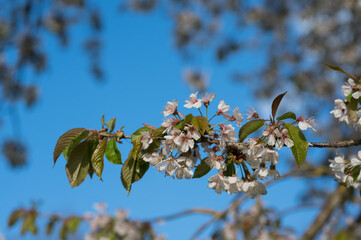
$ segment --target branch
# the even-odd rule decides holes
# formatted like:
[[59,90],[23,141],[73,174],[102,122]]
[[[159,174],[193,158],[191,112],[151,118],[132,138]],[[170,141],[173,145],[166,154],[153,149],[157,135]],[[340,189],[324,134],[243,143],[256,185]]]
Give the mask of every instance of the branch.
[[[292,169],[286,174],[282,175],[282,179],[277,181],[271,180],[265,182],[265,186],[268,186],[274,183],[278,183],[282,180],[284,180],[290,177],[297,177],[301,176],[306,177],[315,177],[324,175],[328,175],[330,172],[329,168],[322,166],[317,167],[310,165],[305,165],[304,167]],[[201,226],[193,235],[190,239],[195,239],[204,231],[210,226],[214,223],[220,220],[239,207],[243,203],[250,198],[250,195],[242,193],[238,193],[228,208],[216,214],[208,221]]]
[[338,186],[334,192],[327,197],[329,198],[326,199],[321,211],[315,219],[314,221],[306,231],[302,237],[301,240],[310,240],[314,239],[317,234],[324,225],[326,221],[328,221],[333,211],[345,201],[347,193],[348,193],[347,188],[346,188],[342,186]]
[[199,213],[200,214],[204,214],[209,215],[216,216],[220,213],[211,209],[197,208],[193,208],[195,209],[191,209],[187,210],[177,213],[161,217],[159,217],[148,220],[148,222],[158,222],[162,221],[171,220],[181,217],[186,216],[191,214],[195,214]]
[[310,142],[310,147],[325,148],[340,148],[345,147],[356,146],[361,145],[361,139],[357,139],[359,140],[349,140],[336,142],[322,143],[318,143]]

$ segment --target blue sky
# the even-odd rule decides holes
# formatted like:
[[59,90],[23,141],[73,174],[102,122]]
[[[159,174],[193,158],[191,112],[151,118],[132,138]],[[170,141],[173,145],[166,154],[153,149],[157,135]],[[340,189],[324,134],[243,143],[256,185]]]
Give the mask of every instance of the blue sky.
[[[60,49],[59,44],[50,37],[46,38],[45,44],[50,51],[51,56],[50,69],[39,78],[28,74],[28,78],[37,82],[41,87],[41,97],[37,105],[30,110],[20,106],[21,128],[19,135],[25,139],[29,147],[29,164],[23,169],[11,170],[4,161],[0,162],[1,189],[3,193],[0,199],[0,229],[8,239],[17,239],[19,235],[19,228],[9,230],[6,226],[7,219],[12,210],[21,206],[29,206],[30,201],[43,201],[40,210],[44,212],[56,212],[64,214],[81,214],[92,209],[93,202],[107,201],[110,211],[120,208],[129,210],[132,219],[147,219],[172,213],[194,207],[203,207],[221,210],[229,204],[233,197],[226,194],[218,195],[207,187],[207,177],[193,180],[174,180],[151,168],[140,182],[134,184],[131,194],[127,197],[120,180],[120,167],[106,162],[103,174],[103,181],[88,178],[78,187],[71,189],[65,173],[65,158],[60,158],[53,169],[52,152],[59,135],[72,128],[79,127],[99,129],[101,116],[105,114],[106,120],[117,116],[117,127],[126,126],[125,132],[129,135],[145,123],[157,126],[163,121],[162,112],[166,102],[177,98],[182,104],[191,92],[182,79],[182,70],[186,67],[200,67],[210,74],[210,90],[217,95],[216,101],[224,100],[234,108],[238,105],[243,113],[250,105],[263,109],[270,109],[270,102],[256,104],[250,92],[250,86],[232,83],[229,73],[231,69],[245,70],[254,69],[264,64],[261,52],[259,56],[252,56],[246,53],[222,64],[218,64],[211,53],[206,51],[191,64],[184,62],[174,47],[171,23],[163,12],[150,15],[119,14],[115,5],[108,3],[102,6],[105,20],[104,41],[104,51],[102,57],[102,64],[105,70],[106,83],[95,82],[88,72],[88,63],[79,47],[82,36],[86,30],[81,26],[72,31],[73,42],[70,48]],[[291,180],[287,180],[268,188],[268,194],[262,198],[267,205],[282,209],[295,205],[297,197],[305,186]],[[165,233],[172,239],[188,239],[207,218],[200,216],[191,216],[156,226],[158,232]],[[301,230],[305,229],[314,215],[311,210],[286,217],[286,223]],[[126,140],[123,145],[118,146],[125,160],[131,145]],[[9,136],[12,132],[7,118],[3,137]],[[284,150],[280,162],[286,161],[290,151]],[[333,182],[327,181],[325,187],[335,186]],[[286,165],[280,168],[281,173],[287,169]],[[299,222],[300,216],[304,220],[300,226]],[[288,90],[281,88],[280,93]],[[57,239],[56,233],[51,239]],[[28,235],[25,239],[34,239]]]

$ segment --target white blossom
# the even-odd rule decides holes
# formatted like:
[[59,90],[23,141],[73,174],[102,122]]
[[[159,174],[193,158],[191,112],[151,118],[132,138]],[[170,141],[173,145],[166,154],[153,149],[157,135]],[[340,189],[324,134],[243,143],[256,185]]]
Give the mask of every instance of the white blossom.
[[230,194],[237,193],[235,192],[240,192],[242,187],[243,181],[239,178],[235,176],[231,176],[233,177],[225,177],[226,179],[226,185],[225,190]]
[[226,188],[226,184],[225,179],[221,174],[216,174],[208,179],[209,184],[208,187],[215,190],[217,194],[221,194],[224,189]]
[[179,136],[175,137],[174,142],[179,148],[180,148],[181,152],[186,152],[194,147],[194,141],[189,133],[188,134],[184,134],[183,131]]
[[147,153],[143,155],[143,159],[145,162],[149,162],[152,166],[159,166],[163,164],[162,159],[158,153],[154,152],[152,153]]
[[356,85],[353,79],[351,78],[349,78],[346,84],[342,86],[341,90],[345,97],[346,97],[350,94],[352,93],[353,89],[357,88],[356,87]]
[[230,106],[225,103],[224,100],[221,100],[218,105],[218,108],[217,115],[224,115],[222,116],[226,118],[226,119],[230,118],[230,116],[228,112],[227,114],[228,110],[229,112]]
[[267,191],[264,184],[256,180],[249,182],[244,182],[243,186],[242,184],[242,189],[243,191],[248,193],[251,197],[252,198],[254,198],[258,196],[259,195],[264,195],[268,192]]
[[219,171],[221,171],[225,169],[226,167],[226,165],[224,161],[220,159],[219,160],[215,153],[216,152],[210,151],[208,157],[204,160],[207,165],[212,168],[214,167],[215,168]]
[[175,175],[177,179],[181,179],[183,178],[190,179],[192,177],[193,173],[193,171],[186,166],[183,166],[179,167],[176,171]]
[[330,164],[329,166],[331,167],[332,171],[336,171],[343,172],[345,169],[345,164],[344,155],[341,153],[337,153],[337,156],[333,159],[335,160],[329,160]]
[[147,132],[141,132],[142,137],[141,141],[143,148],[143,149],[147,149],[149,146],[153,141],[153,137],[149,131],[145,131]]
[[264,157],[266,161],[270,161],[273,165],[276,165],[278,162],[279,156],[278,152],[272,149],[268,149],[268,147],[265,151],[265,155]]
[[246,120],[249,121],[253,118],[258,118],[259,116],[257,112],[255,111],[253,107],[250,108],[252,109],[248,109],[248,113],[245,115],[247,115]]
[[268,138],[267,144],[270,146],[274,146],[276,142],[276,134],[278,135],[279,130],[273,126],[270,125],[269,124],[263,132],[263,136],[269,137]]
[[287,132],[288,134],[288,130],[284,128],[285,129],[281,129],[283,130],[279,132],[279,136],[278,136],[279,138],[276,143],[276,147],[277,149],[281,149],[283,145],[285,145],[290,148],[294,145],[293,141],[289,138]]
[[202,103],[202,100],[197,98],[197,96],[198,92],[194,93],[193,92],[190,96],[189,100],[186,100],[186,104],[183,106],[187,108],[192,108],[192,107],[196,108],[200,108]]
[[316,132],[316,131],[313,126],[315,123],[315,122],[314,118],[309,118],[307,119],[302,116],[298,118],[297,119],[298,123],[298,127],[302,130],[308,130],[306,129],[311,128],[312,130]]
[[205,106],[208,107],[209,103],[216,97],[216,95],[212,93],[207,93],[202,97],[202,101]]
[[232,117],[232,119],[233,117],[236,122],[236,125],[239,127],[241,127],[241,122],[243,121],[243,117],[241,113],[239,113],[239,108],[237,107],[233,110],[232,115],[233,113]]
[[344,121],[348,124],[350,124],[350,118],[348,113],[347,106],[344,101],[340,99],[337,99],[333,102],[335,102],[335,108],[330,113],[334,115],[334,117],[339,119],[340,122]]
[[188,132],[194,140],[197,140],[201,138],[201,134],[200,133],[196,127],[190,124],[189,124],[187,125],[186,125],[184,129],[187,130],[188,130]]
[[164,116],[166,117],[173,114],[177,111],[178,102],[177,100],[173,100],[173,102],[170,102],[168,101],[163,112]]
[[179,123],[179,119],[177,118],[169,118],[165,120],[161,125],[161,126],[167,128],[162,132],[165,133],[171,131],[172,128]]

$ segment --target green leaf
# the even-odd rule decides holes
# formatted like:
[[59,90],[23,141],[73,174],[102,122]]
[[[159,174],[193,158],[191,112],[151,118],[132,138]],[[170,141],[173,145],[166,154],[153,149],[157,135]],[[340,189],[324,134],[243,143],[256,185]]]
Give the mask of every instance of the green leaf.
[[283,125],[288,131],[288,135],[290,139],[294,142],[294,146],[291,149],[294,156],[298,165],[299,167],[304,160],[305,160],[309,146],[304,135],[303,134],[300,129],[293,125],[288,123],[287,123]]
[[67,227],[69,232],[73,234],[74,233],[75,233],[78,227],[80,222],[81,222],[81,219],[78,217],[74,216],[67,218]]
[[356,81],[357,82],[358,82],[356,77],[344,71],[344,70],[337,66],[333,66],[331,65],[325,64],[325,66],[333,70],[338,71],[345,74]]
[[109,121],[105,124],[109,129],[110,133],[111,132],[114,130],[116,121],[116,117],[115,117]]
[[142,178],[149,168],[150,163],[138,160],[136,160],[135,167],[135,173],[133,178],[132,183],[139,181]]
[[153,131],[151,128],[147,127],[143,127],[141,128],[140,128],[131,135],[131,142],[137,141],[138,139],[142,137],[141,131],[142,132],[148,132]]
[[101,118],[102,129],[103,127],[104,129],[104,114]]
[[89,142],[82,142],[74,148],[69,157],[69,160],[65,167],[69,182],[72,187],[72,188],[79,185],[84,181],[87,176],[90,164],[89,146]]
[[350,117],[350,118],[353,122],[357,122],[358,120],[357,115],[356,117],[358,103],[358,99],[351,98],[351,100],[348,105],[348,109]]
[[352,92],[347,96],[346,97],[347,101],[350,102],[351,102],[353,92]]
[[65,149],[72,141],[75,138],[87,130],[84,128],[76,128],[68,131],[61,136],[60,137],[57,142],[54,150],[53,155],[54,165],[56,162],[56,161],[61,154]]
[[152,132],[152,136],[155,138],[163,138],[166,133],[162,133],[164,132],[166,128],[164,127],[160,127],[158,128]]
[[135,172],[135,164],[136,162],[134,158],[133,157],[133,151],[132,149],[129,153],[128,158],[124,163],[124,164],[121,171],[121,180],[124,187],[127,191],[128,196],[129,195],[131,188],[131,186]]
[[35,235],[37,234],[37,228],[35,224],[36,219],[37,215],[38,214],[34,211],[30,212],[28,212],[25,216],[23,222],[21,230],[21,235],[23,235],[27,232],[29,232]]
[[116,143],[116,139],[115,138],[111,138],[108,142],[106,146],[105,153],[106,159],[107,157],[108,161],[114,164],[122,164],[121,158],[121,154],[117,147]]
[[244,125],[242,127],[239,131],[239,142],[243,142],[247,136],[256,131],[265,125],[263,120],[253,120],[248,122]]
[[202,135],[204,135],[205,131],[207,131],[209,127],[209,123],[207,119],[207,118],[201,116],[197,116],[197,117],[192,118],[192,125],[193,125],[199,130]]
[[272,105],[272,115],[273,119],[275,118],[279,105],[282,100],[284,96],[287,92],[287,91],[279,95],[273,100]]
[[71,142],[66,148],[63,152],[64,157],[68,162],[69,156],[70,154],[73,149],[84,139],[89,136],[89,131],[85,131],[83,132],[71,141]]
[[107,142],[107,138],[104,138],[96,148],[92,155],[91,160],[92,166],[95,173],[99,178],[100,179],[102,180],[102,174],[104,166],[104,155],[105,149]]
[[18,209],[20,210],[15,210],[10,216],[8,220],[8,227],[12,227],[18,220],[24,216],[25,212],[25,210],[23,209]]
[[55,224],[55,223],[59,222],[60,219],[59,216],[55,215],[52,215],[49,220],[47,224],[46,231],[46,235],[49,236],[52,232],[54,228]]
[[204,176],[212,169],[205,161],[205,160],[204,158],[198,166],[197,165],[194,173],[194,174],[192,178],[199,178]]
[[296,116],[295,113],[291,112],[286,112],[288,113],[285,113],[282,115],[276,118],[277,121],[288,119],[292,119],[296,120]]
[[67,238],[68,233],[74,234],[78,227],[81,220],[80,218],[75,216],[71,216],[64,220],[61,228],[59,233],[60,237],[62,240],[66,240]]
[[230,177],[234,175],[235,175],[236,171],[235,173],[235,167],[233,161],[231,161],[227,164],[226,169],[227,170],[223,171],[223,175],[226,176],[230,176]]
[[143,135],[140,133],[145,132],[149,132],[154,131],[151,128],[147,127],[143,127],[139,129],[131,135],[131,141],[133,145],[133,158],[136,159],[140,151],[142,146],[141,141]]
[[195,117],[191,114],[189,114],[175,126],[176,129],[183,129],[185,125],[191,123],[193,118]]

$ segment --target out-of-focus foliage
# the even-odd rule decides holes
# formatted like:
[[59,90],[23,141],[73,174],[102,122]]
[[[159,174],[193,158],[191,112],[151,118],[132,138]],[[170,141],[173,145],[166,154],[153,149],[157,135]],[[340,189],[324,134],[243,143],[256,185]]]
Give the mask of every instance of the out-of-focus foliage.
[[361,31],[359,27],[360,19],[361,2],[356,0],[352,1],[344,0],[329,1],[309,0],[304,1],[288,0],[275,1],[271,0],[252,1],[240,0],[179,0],[165,1],[145,0],[129,0],[124,6],[139,11],[150,11],[161,6],[166,6],[175,24],[173,32],[177,48],[188,56],[196,58],[205,49],[211,49],[219,62],[232,61],[232,55],[241,54],[251,52],[250,56],[264,57],[265,61],[260,68],[233,73],[235,81],[252,81],[257,82],[256,92],[260,95],[268,97],[274,95],[286,82],[288,88],[294,87],[295,91],[301,93],[309,92],[321,97],[329,97],[334,95],[336,79],[333,74],[321,67],[325,64],[338,65],[352,72],[357,72],[357,68],[361,62]]
[[43,214],[34,206],[28,209],[24,208],[21,208],[14,210],[8,220],[8,226],[11,227],[15,226],[19,222],[21,222],[21,235],[28,233],[35,235],[39,234],[38,227],[39,218],[46,218],[46,226],[40,231],[45,231],[47,237],[48,236],[54,235],[54,232],[58,231],[58,239],[66,240],[77,232],[79,228],[82,224],[86,224],[90,231],[83,238],[88,240],[103,239],[122,239],[135,240],[140,239],[159,240],[163,240],[164,237],[156,234],[150,222],[145,222],[130,220],[127,211],[118,209],[113,216],[106,211],[106,205],[102,203],[93,204],[97,212],[93,213],[87,212],[81,216],[72,215],[68,216],[63,216],[55,213],[49,214]]
[[[86,23],[91,30],[89,35],[83,37],[83,44],[85,52],[90,55],[91,66],[91,70],[96,78],[101,79],[103,74],[99,63],[99,58],[101,43],[99,34],[102,28],[100,13],[90,2],[81,0],[54,0],[50,1],[40,0],[2,0],[0,3],[0,80],[2,108],[15,108],[20,103],[25,103],[26,106],[30,107],[34,105],[38,98],[38,85],[32,83],[24,76],[34,75],[36,76],[46,71],[51,64],[50,50],[46,46],[46,38],[53,36],[59,40],[59,47],[65,47],[69,45],[71,36],[70,31],[73,26],[80,23]],[[11,166],[20,166],[26,162],[26,157],[23,153],[26,146],[22,144],[19,145],[12,141],[6,141],[3,145],[3,153],[10,163]],[[2,112],[1,119],[7,114]]]

